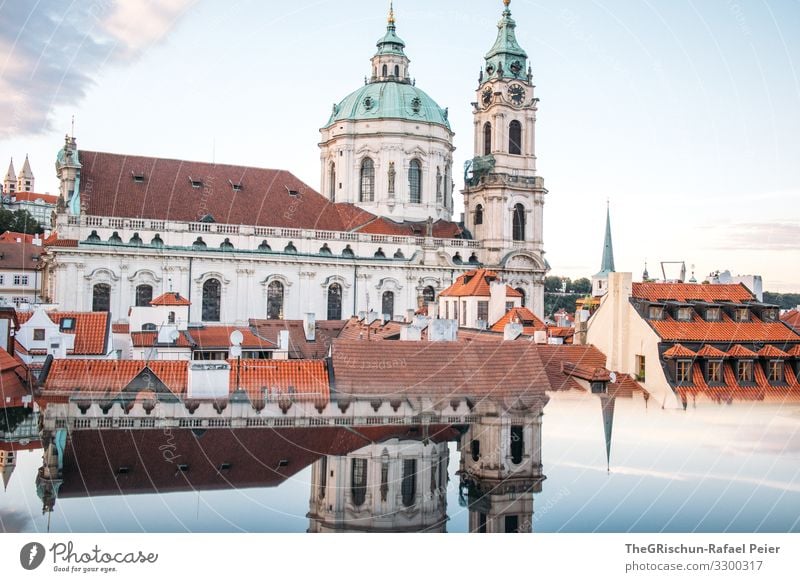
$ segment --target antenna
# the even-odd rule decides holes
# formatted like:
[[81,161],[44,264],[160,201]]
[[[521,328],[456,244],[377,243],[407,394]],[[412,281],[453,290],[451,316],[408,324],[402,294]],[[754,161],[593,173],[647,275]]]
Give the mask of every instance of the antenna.
[[235,330],[230,334],[229,338],[232,346],[240,346],[244,338],[242,332],[239,330]]
[[71,117],[71,136],[73,139],[75,134],[74,132],[75,118],[74,113]]

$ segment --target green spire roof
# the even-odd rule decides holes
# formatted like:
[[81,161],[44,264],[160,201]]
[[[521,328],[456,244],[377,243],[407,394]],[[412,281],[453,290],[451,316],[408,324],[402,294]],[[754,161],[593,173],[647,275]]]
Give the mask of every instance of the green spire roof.
[[610,208],[607,206],[607,217],[605,235],[602,258],[601,269],[598,275],[611,273],[615,271],[612,240],[610,221]]
[[390,3],[390,9],[386,33],[377,43],[378,50],[375,56],[380,55],[392,54],[405,56],[404,52],[405,42],[396,34],[395,19],[392,5]]
[[525,77],[526,73],[527,54],[518,44],[515,33],[516,24],[511,16],[511,12],[509,8],[510,0],[504,0],[505,7],[501,19],[498,23],[498,33],[496,41],[485,57],[486,63],[486,72],[489,77],[504,78],[514,78]]

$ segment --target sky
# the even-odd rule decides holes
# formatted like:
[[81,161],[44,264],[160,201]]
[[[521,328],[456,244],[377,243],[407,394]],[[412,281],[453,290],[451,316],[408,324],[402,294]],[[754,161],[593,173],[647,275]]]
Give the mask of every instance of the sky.
[[[763,275],[765,291],[800,292],[800,0],[512,0],[518,40],[530,57],[539,104],[537,128],[538,171],[547,186],[544,242],[553,275],[587,277],[600,269],[607,200],[611,209],[616,269],[640,276],[646,261],[651,276],[661,276],[660,261],[683,261],[699,280],[714,270]],[[38,192],[58,190],[53,163],[74,116],[79,149],[288,169],[316,189],[320,188],[319,129],[327,120],[333,104],[361,86],[378,39],[385,30],[388,2],[359,0],[295,0],[288,2],[245,0],[96,0],[92,2],[0,0],[0,175],[13,155],[17,171],[29,153]],[[471,108],[484,55],[494,42],[502,0],[396,0],[397,32],[405,42],[416,84],[450,112],[457,169],[473,155]],[[456,220],[464,205],[456,194]],[[463,177],[456,171],[456,189],[463,187]]]

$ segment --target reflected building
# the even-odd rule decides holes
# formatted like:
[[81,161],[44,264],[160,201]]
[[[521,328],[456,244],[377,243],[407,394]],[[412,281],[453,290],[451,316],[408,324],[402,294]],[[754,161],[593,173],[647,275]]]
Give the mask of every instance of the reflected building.
[[[345,456],[325,456],[315,463],[312,470],[309,519],[309,532],[317,533],[334,532],[445,532],[447,519],[446,495],[448,476],[449,449],[446,441],[427,439],[410,440],[392,439],[386,442],[371,444]],[[450,430],[445,433],[454,437],[457,432]]]

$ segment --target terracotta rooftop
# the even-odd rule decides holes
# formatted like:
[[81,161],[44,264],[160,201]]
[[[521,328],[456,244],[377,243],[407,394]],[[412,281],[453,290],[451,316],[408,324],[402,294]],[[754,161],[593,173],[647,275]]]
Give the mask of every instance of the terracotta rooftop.
[[[157,344],[158,332],[154,331],[142,331],[138,332],[130,332],[133,347],[141,348],[152,347]],[[187,336],[187,332],[179,332],[177,341],[164,347],[191,348],[193,345]]]
[[241,346],[244,349],[275,349],[277,344],[269,340],[257,336],[247,327],[223,326],[209,326],[202,328],[192,328],[186,332],[196,349],[208,349],[221,348],[228,349],[231,345],[230,336],[233,331],[237,330],[241,332],[243,339]]
[[22,398],[31,394],[28,384],[27,367],[0,347],[0,408],[18,406],[22,405]]
[[515,307],[510,310],[499,320],[491,326],[492,331],[502,332],[507,324],[513,322],[517,322],[523,324],[523,333],[527,335],[533,335],[535,331],[546,331],[547,327],[532,311],[525,307]]
[[673,346],[664,352],[663,357],[668,359],[679,358],[693,358],[696,354],[695,352],[679,343]]
[[753,382],[739,385],[733,363],[726,360],[723,364],[723,382],[719,385],[709,385],[704,377],[702,365],[697,361],[692,367],[691,380],[686,384],[675,386],[676,393],[682,398],[702,396],[720,402],[729,402],[733,400],[784,400],[789,399],[800,400],[800,384],[791,366],[784,366],[785,383],[778,385],[770,384],[761,363],[757,359],[753,364]]
[[39,267],[40,263],[39,259],[43,251],[43,247],[25,243],[9,242],[0,242],[0,270],[33,271]]
[[180,293],[174,292],[167,292],[151,300],[150,305],[153,306],[188,306],[192,303],[187,299],[181,296]]
[[129,323],[112,323],[112,333],[119,334],[130,334],[130,327]]
[[[218,223],[339,231],[350,231],[365,228],[365,232],[381,234],[413,234],[416,224],[390,222],[345,203],[332,203],[287,171],[168,159],[95,152],[80,150],[81,184],[93,184],[91,191],[84,189],[80,194],[85,214],[93,215],[193,222],[208,216]],[[453,237],[461,232],[456,224],[442,221],[434,226],[434,236]]]
[[723,358],[728,357],[727,353],[713,346],[707,344],[697,351],[697,356],[705,358]]
[[790,357],[788,353],[772,345],[767,345],[758,351],[758,355],[762,357],[769,358],[786,358]]
[[[753,318],[746,322],[735,322],[723,311],[721,321],[717,322],[705,321],[699,315],[694,314],[691,321],[678,321],[667,315],[663,321],[648,319],[648,323],[663,340],[684,342],[693,341],[722,342],[737,342],[744,343],[756,341],[771,342],[800,342],[800,336],[781,322],[766,322]],[[709,285],[715,287],[720,285]]]
[[791,309],[793,310],[788,311],[781,316],[781,320],[796,330],[800,330],[800,310],[796,309]]
[[34,235],[9,231],[4,231],[0,236],[0,242],[17,243],[17,239],[20,239],[20,242],[30,245],[34,239]]
[[18,191],[11,194],[12,198],[18,201],[24,201],[33,202],[40,201],[46,204],[55,205],[58,199],[58,196],[49,194],[43,194],[31,192]]
[[[63,330],[63,333],[75,335],[74,349],[68,353],[72,355],[105,355],[108,351],[108,340],[110,325],[110,312],[70,312],[48,311],[47,315],[53,322],[60,325],[62,320],[66,318],[75,318],[75,325],[73,329]],[[17,312],[18,321],[21,325],[29,320],[33,314],[32,310]]]
[[[497,273],[483,269],[477,269],[465,273],[459,276],[451,286],[441,292],[440,296],[458,297],[465,296],[490,297],[490,282],[494,281],[498,279]],[[521,293],[507,285],[506,288],[506,297],[522,297]]]
[[650,301],[692,301],[715,302],[734,302],[738,303],[751,301],[755,301],[755,296],[742,284],[702,284],[680,283],[659,283],[649,282],[647,283],[633,283],[633,297]]
[[257,336],[279,347],[279,331],[284,330],[289,330],[289,358],[294,359],[318,359],[326,357],[332,340],[337,337],[348,322],[337,320],[317,320],[315,326],[315,341],[307,341],[302,320],[280,320],[252,319],[248,323]]
[[753,358],[758,357],[757,353],[739,344],[736,344],[730,348],[727,352],[727,356],[734,358]]

